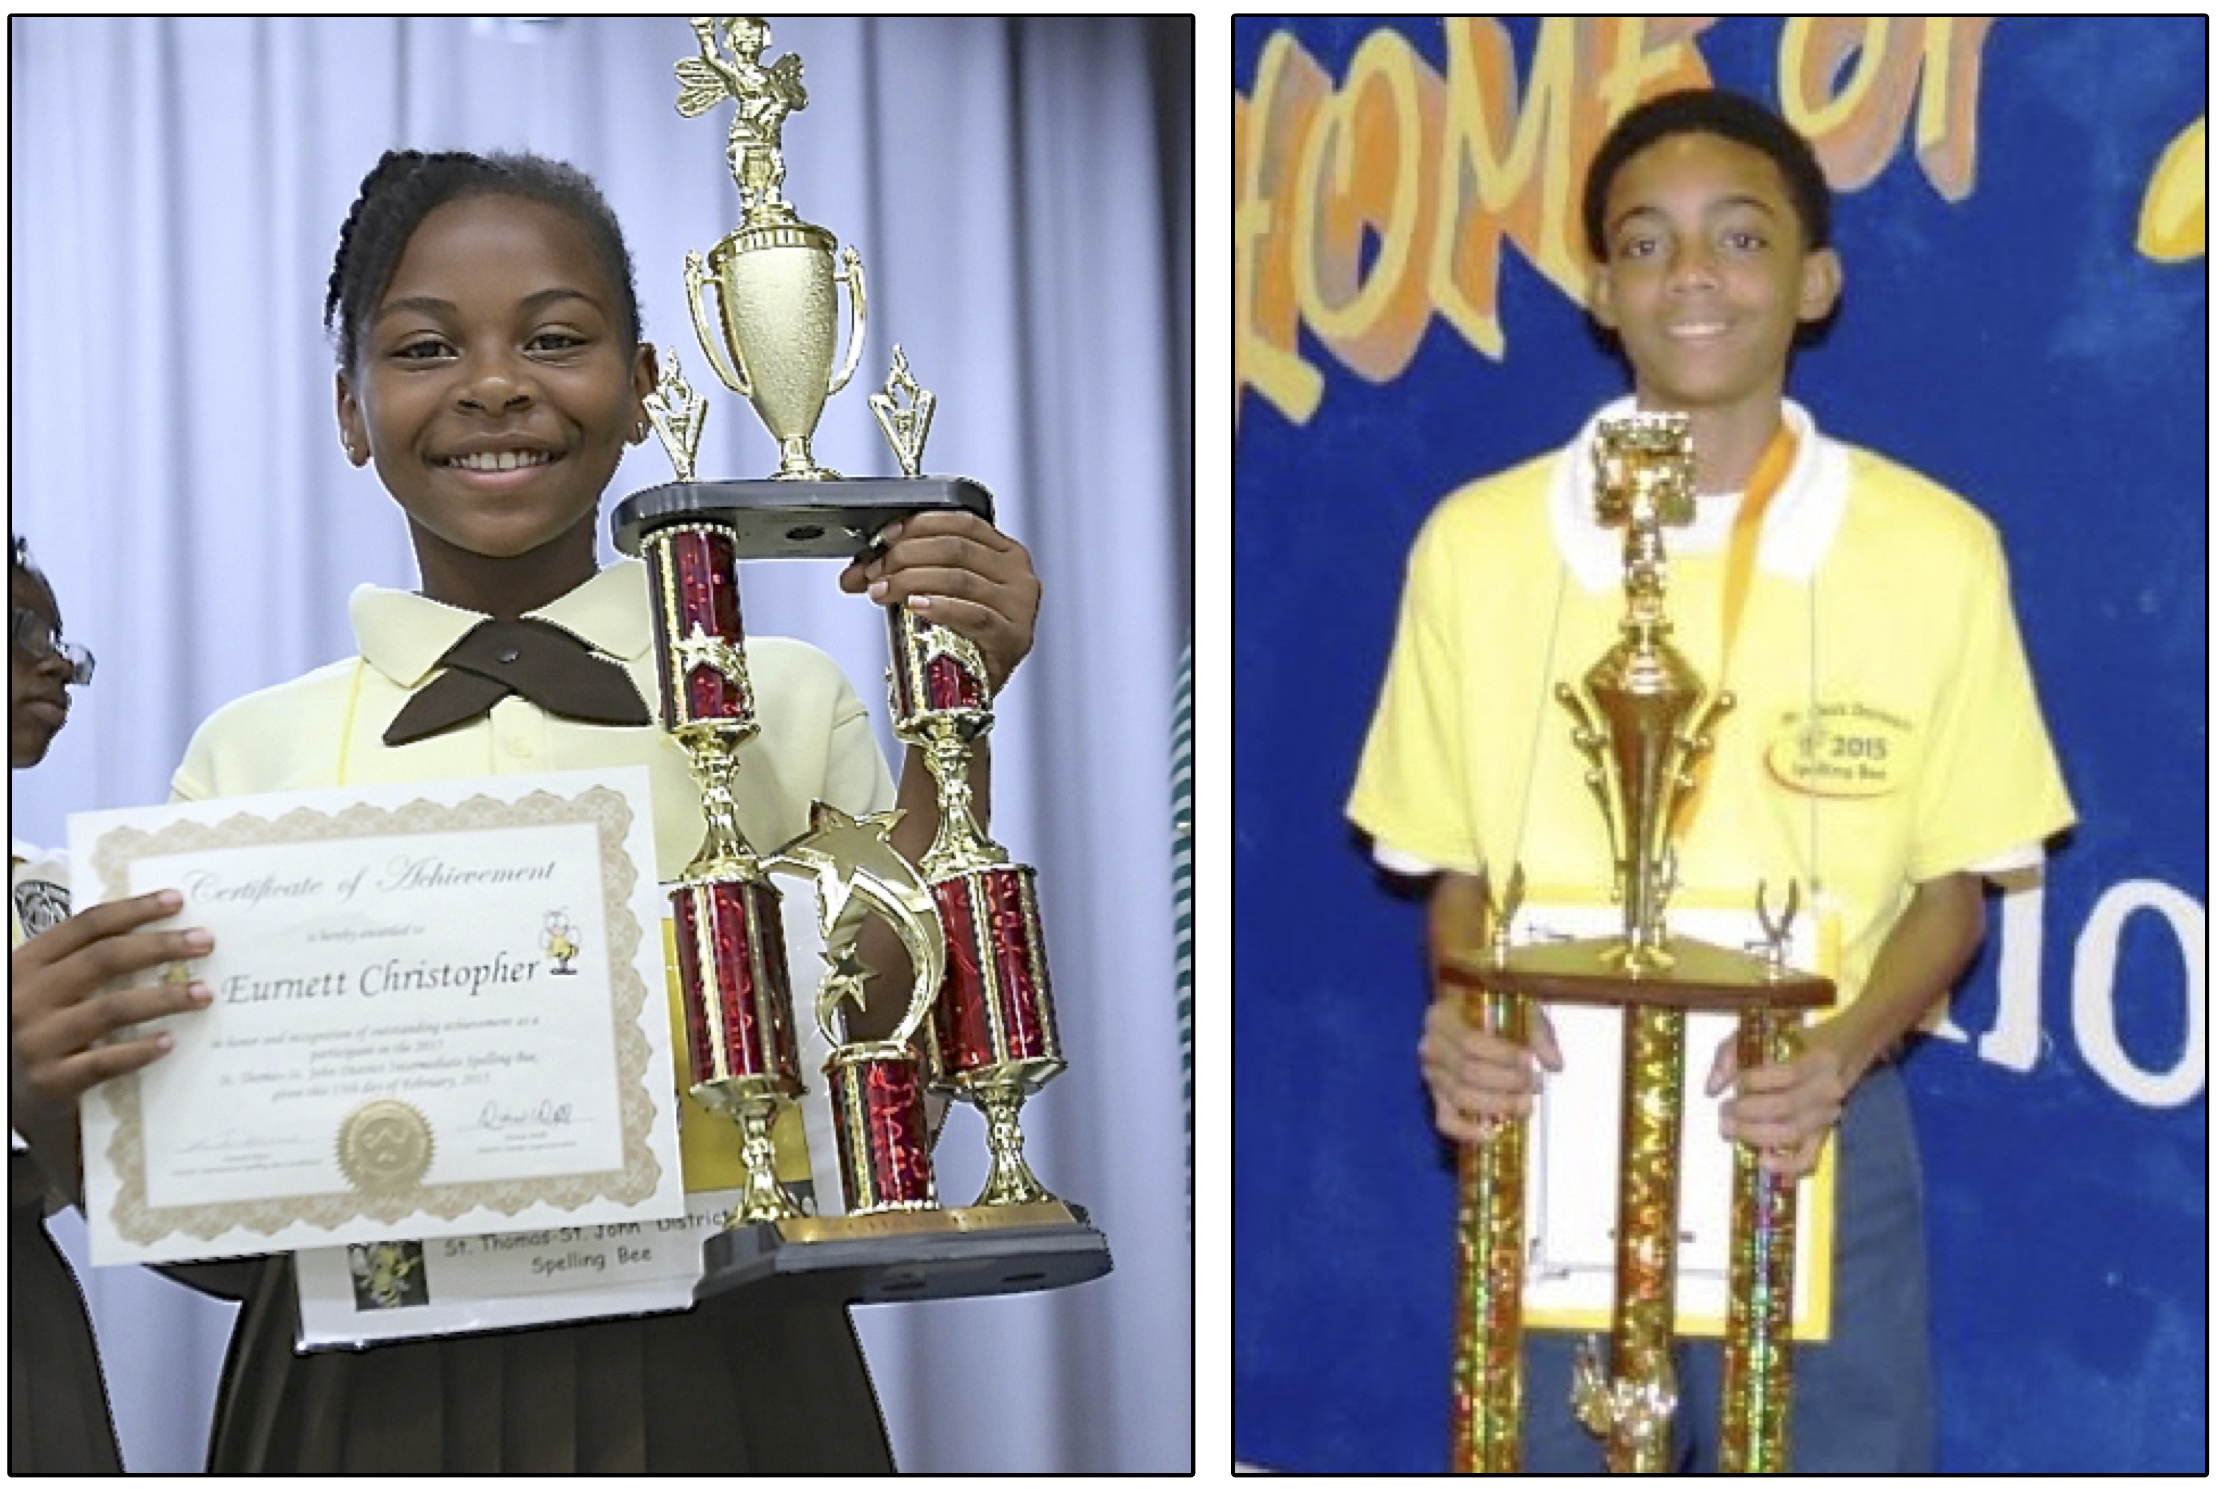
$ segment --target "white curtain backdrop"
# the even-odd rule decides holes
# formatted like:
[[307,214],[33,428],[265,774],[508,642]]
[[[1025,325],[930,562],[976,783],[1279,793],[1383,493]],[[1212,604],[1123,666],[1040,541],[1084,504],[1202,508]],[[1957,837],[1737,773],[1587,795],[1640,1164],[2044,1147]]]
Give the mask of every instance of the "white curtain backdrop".
[[[774,19],[773,52],[800,52],[812,101],[784,133],[790,200],[865,258],[870,356],[822,420],[815,453],[847,473],[894,471],[863,396],[883,378],[893,341],[939,400],[926,468],[975,476],[998,495],[1000,525],[1029,545],[1046,588],[1035,654],[1001,702],[995,739],[997,836],[1039,871],[1068,1072],[1025,1108],[1031,1161],[1052,1188],[1089,1207],[1115,1251],[1112,1276],[1065,1292],[859,1310],[901,1467],[916,1471],[1183,1471],[1192,1465],[1193,1304],[1170,908],[1169,703],[1191,610],[1191,23],[1184,19]],[[689,325],[679,266],[733,226],[737,203],[723,155],[729,113],[679,118],[672,64],[695,48],[680,19],[91,19],[10,22],[10,508],[57,589],[69,636],[96,649],[100,669],[46,765],[11,782],[12,833],[59,846],[69,811],[159,802],[192,727],[220,703],[351,652],[345,597],[360,582],[415,586],[405,524],[374,478],[341,458],[321,308],[337,234],[362,176],[387,147],[531,149],[573,161],[598,178],[630,237],[649,337],[680,349],[692,383],[715,401],[699,467],[708,475],[765,475],[775,462],[771,438],[704,367]],[[138,1471],[197,1470],[230,1309],[130,1268],[85,1270],[129,1466]],[[869,701],[880,699],[885,647],[873,607],[838,591],[834,564],[749,565],[743,576],[751,628],[805,636],[833,651]],[[959,1113],[939,1157],[943,1189],[963,1200],[982,1182],[978,1118]],[[654,440],[620,466],[614,496],[672,478]]]

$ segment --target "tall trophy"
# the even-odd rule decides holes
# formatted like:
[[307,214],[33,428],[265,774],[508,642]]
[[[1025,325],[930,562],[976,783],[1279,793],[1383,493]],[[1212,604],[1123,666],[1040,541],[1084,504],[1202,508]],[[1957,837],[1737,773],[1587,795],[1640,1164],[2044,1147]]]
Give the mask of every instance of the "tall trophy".
[[[1510,933],[1524,894],[1520,864],[1496,896],[1487,884],[1488,933],[1483,951],[1447,958],[1440,974],[1464,988],[1470,1022],[1521,1043],[1534,1004],[1564,1002],[1621,1008],[1624,1027],[1612,1324],[1605,1367],[1588,1349],[1581,1357],[1572,1403],[1616,1472],[1665,1472],[1679,1387],[1672,1369],[1686,1014],[1736,1013],[1741,1066],[1787,1057],[1804,1010],[1831,1004],[1834,984],[1786,965],[1795,890],[1775,909],[1760,889],[1761,956],[1668,934],[1665,916],[1676,878],[1675,831],[1711,742],[1709,731],[1735,699],[1709,690],[1670,641],[1663,529],[1693,520],[1691,436],[1684,415],[1640,415],[1601,421],[1593,448],[1597,522],[1622,528],[1625,611],[1620,638],[1576,686],[1558,685],[1557,699],[1574,717],[1588,785],[1607,822],[1621,935],[1518,947]],[[1527,1121],[1509,1121],[1460,1153],[1452,1464],[1457,1472],[1516,1472],[1520,1468]],[[1734,1152],[1730,1302],[1726,1330],[1720,1472],[1779,1472],[1786,1466],[1796,1181],[1766,1172],[1744,1145]]]
[[[779,466],[763,479],[703,481],[694,467],[707,409],[670,350],[648,409],[677,480],[630,496],[613,515],[615,545],[644,559],[651,581],[664,727],[687,753],[709,823],[705,843],[670,892],[694,1097],[736,1123],[745,1178],[742,1199],[708,1243],[700,1296],[790,1297],[805,1289],[849,1303],[1023,1291],[1087,1282],[1111,1269],[1109,1247],[1083,1211],[1046,1191],[1022,1157],[1021,1104],[1063,1069],[1032,869],[1014,862],[980,828],[968,765],[993,720],[987,670],[971,641],[890,606],[892,724],[899,741],[921,751],[938,793],[936,838],[917,866],[890,846],[897,810],[859,818],[815,802],[808,831],[775,847],[746,842],[734,807],[735,753],[757,729],[746,664],[738,565],[742,559],[861,556],[891,522],[924,510],[993,511],[989,491],[967,478],[922,476],[919,466],[935,404],[897,347],[890,377],[870,403],[903,475],[847,478],[816,463],[810,443],[827,400],[848,383],[860,359],[866,313],[863,264],[827,230],[803,221],[786,196],[781,124],[808,101],[796,54],[765,62],[771,29],[758,17],[691,18],[699,51],[675,64],[684,117],[735,103],[727,160],[740,196],[740,223],[706,255],[688,254],[683,274],[700,348],[721,383],[747,400],[778,445]],[[772,1127],[786,1106],[810,1097],[796,1030],[809,1022],[833,1049],[819,1070],[831,1105],[844,1214],[808,1215],[778,1178]],[[990,1179],[973,1205],[945,1207],[935,1188],[933,1107],[949,1099],[977,1106],[987,1123]],[[808,1017],[794,1003],[776,879],[793,876],[814,886],[825,968]],[[872,971],[862,937],[875,921],[904,955],[910,993],[893,1029],[861,1030]],[[838,348],[839,302],[847,290],[850,325]]]

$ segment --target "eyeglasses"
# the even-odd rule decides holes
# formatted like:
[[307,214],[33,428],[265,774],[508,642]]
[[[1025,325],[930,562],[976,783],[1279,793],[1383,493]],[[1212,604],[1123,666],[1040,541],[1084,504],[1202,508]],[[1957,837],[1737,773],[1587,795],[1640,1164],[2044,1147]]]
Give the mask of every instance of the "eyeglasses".
[[11,646],[21,649],[37,664],[58,655],[70,664],[69,684],[87,686],[94,675],[95,657],[84,647],[66,642],[41,614],[31,609],[15,608],[10,611],[9,638]]

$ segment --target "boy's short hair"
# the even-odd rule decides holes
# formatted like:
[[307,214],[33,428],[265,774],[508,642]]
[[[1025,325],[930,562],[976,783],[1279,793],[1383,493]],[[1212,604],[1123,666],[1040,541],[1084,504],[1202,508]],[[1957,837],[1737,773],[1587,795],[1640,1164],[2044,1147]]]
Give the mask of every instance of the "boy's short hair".
[[1776,164],[1795,207],[1805,238],[1805,253],[1827,247],[1831,240],[1831,193],[1811,144],[1777,113],[1742,94],[1719,88],[1694,88],[1661,94],[1633,108],[1616,123],[1593,156],[1584,184],[1583,207],[1587,244],[1595,262],[1607,262],[1607,196],[1615,174],[1635,155],[1666,137],[1689,133],[1711,134],[1762,152]]

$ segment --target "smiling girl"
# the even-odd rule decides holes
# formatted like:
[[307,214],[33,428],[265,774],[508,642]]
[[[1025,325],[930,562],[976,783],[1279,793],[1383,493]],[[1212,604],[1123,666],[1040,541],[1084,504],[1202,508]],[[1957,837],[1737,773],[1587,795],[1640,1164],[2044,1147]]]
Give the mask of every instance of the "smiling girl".
[[[535,157],[389,153],[367,177],[340,239],[325,312],[337,349],[336,408],[346,457],[373,470],[408,520],[421,578],[417,592],[360,587],[350,601],[359,654],[225,707],[198,731],[172,784],[184,800],[342,784],[634,766],[650,770],[660,879],[673,880],[705,833],[683,752],[650,721],[656,683],[647,582],[637,562],[598,570],[595,538],[600,502],[626,445],[645,439],[655,353],[642,339],[630,259],[614,217],[591,182],[571,168]],[[209,1463],[213,1471],[888,1471],[889,1451],[865,1365],[840,1306],[741,1314],[712,1305],[682,1313],[388,1344],[358,1353],[294,1354],[295,1287],[289,1259],[270,1259],[242,1313],[224,1376]],[[778,843],[802,833],[815,798],[857,815],[906,806],[896,846],[917,859],[935,823],[933,778],[912,756],[894,785],[860,702],[830,658],[799,642],[752,635],[746,650],[762,731],[736,751],[742,831],[751,842]],[[1040,589],[1025,549],[970,514],[909,517],[839,581],[881,604],[902,604],[973,639],[1000,685],[1030,650]],[[586,683],[513,693],[464,718],[413,707],[490,619],[533,623],[545,649],[526,662]],[[976,802],[987,802],[987,745],[975,759]]]

